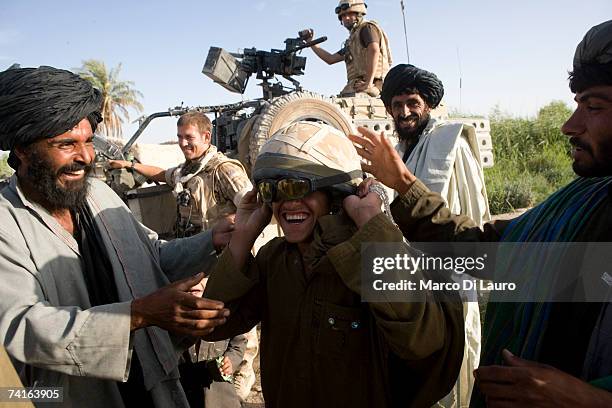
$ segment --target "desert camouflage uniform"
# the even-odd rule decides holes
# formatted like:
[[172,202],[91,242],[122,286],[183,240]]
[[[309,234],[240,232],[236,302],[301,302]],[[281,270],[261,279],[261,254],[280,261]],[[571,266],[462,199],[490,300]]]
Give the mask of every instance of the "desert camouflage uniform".
[[[221,216],[235,213],[239,202],[246,192],[253,188],[243,166],[239,161],[227,158],[223,153],[217,151],[216,147],[211,145],[205,155],[199,159],[167,170],[165,176],[167,183],[173,187],[175,194],[179,194],[183,191],[189,190],[189,206],[178,205],[179,225],[187,226],[186,235],[191,235],[212,227]],[[235,385],[237,393],[241,398],[245,399],[255,381],[255,375],[253,367],[253,360],[257,356],[259,345],[256,328],[245,334],[247,341],[247,347],[235,377]],[[193,225],[190,229],[189,224]]]
[[379,39],[380,52],[374,73],[374,86],[364,91],[371,96],[378,96],[382,88],[382,83],[385,76],[389,70],[392,60],[388,37],[379,24],[374,21],[367,21],[364,19],[352,29],[350,35],[345,44],[344,51],[344,55],[347,73],[347,83],[340,95],[345,95],[349,96],[355,93],[354,87],[356,82],[365,80],[367,69],[367,49],[362,46],[360,39],[360,33],[363,28],[367,26],[378,33]]
[[215,146],[210,146],[205,155],[197,160],[186,162],[179,166],[168,169],[165,175],[167,183],[174,188],[175,196],[184,193],[189,193],[189,205],[179,205],[178,211],[181,225],[193,224],[191,228],[185,235],[191,235],[212,227],[221,216],[235,213],[237,205],[244,194],[250,190],[252,186],[241,163],[235,160],[227,158],[223,153],[217,151]]

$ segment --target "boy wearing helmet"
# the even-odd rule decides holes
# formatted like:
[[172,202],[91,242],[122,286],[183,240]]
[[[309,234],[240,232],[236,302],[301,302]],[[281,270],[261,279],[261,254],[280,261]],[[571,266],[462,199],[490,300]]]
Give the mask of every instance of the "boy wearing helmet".
[[[402,242],[402,234],[381,210],[381,199],[376,191],[354,196],[361,180],[360,161],[352,145],[345,135],[330,126],[314,122],[298,122],[279,131],[263,146],[253,169],[253,178],[258,188],[248,193],[241,202],[236,217],[235,232],[211,274],[204,297],[226,301],[232,311],[227,323],[206,338],[212,340],[226,338],[246,331],[261,321],[261,375],[263,392],[267,407],[428,407],[451,390],[460,366],[463,346],[463,323],[460,303],[439,303],[432,299],[419,303],[361,302],[361,244],[368,242]],[[254,259],[249,253],[254,241],[271,219],[273,213],[286,235],[266,243]]]
[[[363,0],[340,0],[335,12],[341,23],[350,33],[342,49],[332,54],[317,45],[311,47],[316,55],[329,65],[344,61],[347,69],[347,83],[339,96],[352,96],[362,92],[374,97],[380,94],[384,78],[392,63],[391,52],[387,35],[375,21],[366,21],[367,5]],[[310,41],[314,36],[314,30],[305,30],[308,34],[303,37],[305,41]]]

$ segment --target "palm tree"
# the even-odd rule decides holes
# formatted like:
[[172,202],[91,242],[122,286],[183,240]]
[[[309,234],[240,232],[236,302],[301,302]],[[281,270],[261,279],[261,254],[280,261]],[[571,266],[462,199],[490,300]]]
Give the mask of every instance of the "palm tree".
[[109,136],[122,138],[122,125],[124,122],[123,116],[129,122],[129,115],[128,108],[132,108],[139,112],[143,112],[143,107],[138,99],[143,97],[142,93],[132,88],[134,84],[132,81],[122,81],[118,80],[119,73],[121,69],[121,63],[116,67],[107,72],[104,62],[97,60],[91,59],[83,61],[82,67],[78,70],[78,74],[84,79],[90,82],[93,86],[101,91],[103,97],[102,114],[103,120],[101,129],[104,134]]

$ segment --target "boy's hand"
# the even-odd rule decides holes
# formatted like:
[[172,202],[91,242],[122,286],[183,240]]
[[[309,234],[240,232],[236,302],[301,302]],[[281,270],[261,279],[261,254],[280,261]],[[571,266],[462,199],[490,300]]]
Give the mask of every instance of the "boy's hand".
[[235,222],[235,230],[240,232],[236,235],[246,234],[246,237],[250,238],[254,241],[269,223],[272,216],[272,211],[270,207],[264,203],[258,202],[257,195],[257,188],[252,188],[254,189],[245,194],[240,203],[236,213]]
[[272,209],[264,203],[258,202],[257,197],[257,191],[255,187],[254,189],[245,194],[240,203],[236,213],[235,222],[235,228],[228,246],[234,260],[236,267],[240,269],[244,266],[251,249],[257,238],[269,223],[272,216]]
[[370,192],[361,198],[355,195],[351,195],[345,198],[343,202],[343,206],[350,218],[354,221],[358,228],[360,228],[368,222],[372,218],[382,212],[381,209],[382,201],[378,195],[374,192]]

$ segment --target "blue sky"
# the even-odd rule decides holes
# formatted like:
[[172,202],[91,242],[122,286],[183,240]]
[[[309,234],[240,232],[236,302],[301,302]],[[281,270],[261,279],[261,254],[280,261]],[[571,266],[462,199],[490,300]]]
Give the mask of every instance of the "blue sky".
[[[144,93],[143,104],[147,114],[168,109],[182,102],[186,105],[208,105],[241,101],[241,95],[230,93],[200,73],[210,46],[220,46],[231,52],[253,47],[260,49],[283,48],[285,38],[295,36],[300,29],[312,27],[316,36],[327,35],[328,41],[322,46],[331,51],[338,50],[347,35],[334,14],[335,0],[203,1],[117,1],[93,2],[60,0],[52,1],[5,1],[0,4],[0,70],[16,62],[24,66],[48,65],[70,69],[79,67],[83,60],[92,58],[104,61],[108,68],[123,63],[121,79],[135,81],[135,88]],[[445,100],[449,108],[486,116],[496,104],[503,110],[515,115],[534,115],[540,107],[557,98],[572,103],[566,80],[575,47],[588,28],[612,17],[612,1],[522,0],[509,1],[483,0],[420,2],[405,0],[410,62],[434,72],[443,80],[446,91]],[[407,62],[400,0],[372,0],[368,2],[368,18],[378,21],[389,34],[395,63]],[[298,78],[306,88],[327,95],[337,93],[345,83],[344,64],[327,66],[308,49],[301,54],[308,57],[305,75]],[[175,119],[157,119],[142,136],[141,141],[153,143],[171,139],[175,136]],[[261,93],[253,77],[244,98],[256,98]],[[127,125],[123,136],[130,137],[137,125]],[[461,99],[459,89],[459,71],[462,78]]]

